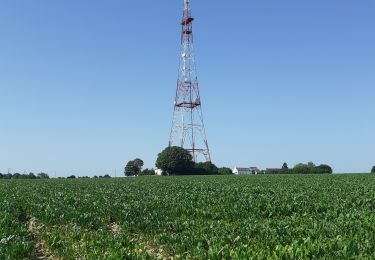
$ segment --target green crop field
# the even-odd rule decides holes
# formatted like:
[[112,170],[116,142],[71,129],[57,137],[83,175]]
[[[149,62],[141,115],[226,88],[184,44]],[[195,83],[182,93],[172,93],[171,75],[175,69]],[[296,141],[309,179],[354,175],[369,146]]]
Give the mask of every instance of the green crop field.
[[0,259],[31,259],[47,257],[54,259],[95,259],[192,258],[197,259],[240,258],[271,259],[320,258],[338,259],[347,258],[375,258],[375,175],[298,175],[294,176],[223,176],[201,177],[153,177],[118,179],[64,180],[20,180],[0,181]]

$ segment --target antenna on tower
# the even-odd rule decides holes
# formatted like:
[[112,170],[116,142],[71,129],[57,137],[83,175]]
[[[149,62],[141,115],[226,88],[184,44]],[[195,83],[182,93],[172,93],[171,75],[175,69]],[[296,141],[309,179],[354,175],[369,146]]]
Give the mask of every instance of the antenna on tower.
[[193,43],[193,35],[192,24],[194,20],[191,14],[190,5],[190,0],[183,0],[184,5],[183,16],[181,23],[182,28],[181,33],[181,47],[179,71],[178,75],[176,95],[174,103],[174,109],[172,125],[170,135],[169,146],[177,145],[186,149],[191,153],[195,162],[196,162],[201,158],[197,158],[202,155],[206,161],[211,161],[210,153],[206,136],[203,118],[202,108],[197,76]]
[[189,8],[189,6],[190,0],[184,0],[184,8],[185,10]]

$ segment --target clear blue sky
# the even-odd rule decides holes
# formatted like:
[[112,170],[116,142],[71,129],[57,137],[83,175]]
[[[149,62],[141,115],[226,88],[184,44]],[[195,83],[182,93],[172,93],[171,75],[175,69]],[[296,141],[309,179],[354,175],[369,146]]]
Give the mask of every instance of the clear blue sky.
[[[153,167],[157,153],[167,145],[171,121],[177,74],[182,0],[166,1],[132,1],[114,0],[102,1],[74,0],[54,1],[0,0],[0,172],[45,171],[51,175],[66,176],[70,174],[83,175],[114,174],[116,168],[118,176],[128,160],[141,157],[147,167]],[[207,134],[213,160],[218,166],[239,166],[280,167],[285,160],[291,166],[297,163],[310,161],[331,164],[336,172],[368,172],[375,163],[375,101],[375,0],[338,0],[204,1],[192,0],[193,14],[196,18],[194,26],[198,70]]]

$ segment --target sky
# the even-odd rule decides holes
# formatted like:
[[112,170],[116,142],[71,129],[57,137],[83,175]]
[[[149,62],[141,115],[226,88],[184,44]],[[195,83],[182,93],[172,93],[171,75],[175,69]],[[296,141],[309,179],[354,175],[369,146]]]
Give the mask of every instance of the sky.
[[[120,176],[127,161],[138,157],[144,160],[146,167],[153,167],[158,153],[167,146],[171,124],[179,58],[180,22],[182,11],[182,0],[167,1],[111,0],[67,0],[61,1],[39,0],[0,0],[0,172],[46,172],[53,176],[115,175]],[[280,167],[285,162],[292,166],[298,163],[311,161],[331,165],[335,172],[368,172],[375,163],[375,101],[375,0],[317,0],[311,1],[289,0],[203,1],[191,0],[194,22],[195,50],[205,124],[212,160],[217,166],[273,168]]]

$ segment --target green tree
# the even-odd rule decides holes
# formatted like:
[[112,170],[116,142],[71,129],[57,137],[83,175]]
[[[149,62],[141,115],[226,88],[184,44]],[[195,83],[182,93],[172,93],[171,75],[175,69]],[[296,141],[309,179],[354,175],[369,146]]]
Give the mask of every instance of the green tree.
[[194,164],[192,156],[188,151],[180,147],[177,147],[168,147],[159,153],[155,164],[158,169],[160,169],[165,173],[169,175],[190,175],[194,170]]
[[126,177],[127,176],[135,176],[139,175],[141,171],[144,164],[144,163],[141,159],[137,158],[137,159],[130,161],[127,164],[124,171]]
[[3,177],[3,179],[12,179],[12,174],[10,173],[6,174],[4,174]]
[[142,160],[138,158],[137,157],[134,161],[135,166],[137,166],[140,170],[141,172],[141,170],[144,165],[144,164],[143,160]]
[[333,172],[332,168],[328,165],[324,164],[317,166],[312,162],[310,162],[306,164],[301,163],[296,165],[293,169],[293,173],[300,174],[330,174]]
[[36,179],[37,178],[34,173],[29,173],[27,178],[30,179]]
[[328,165],[322,164],[320,165],[315,167],[315,171],[316,169],[315,173],[324,174],[332,174],[333,172],[332,168]]
[[46,173],[40,172],[42,173],[38,173],[37,176],[39,179],[49,179],[50,178],[48,174]]
[[371,171],[371,173],[375,173],[375,167],[374,165]]
[[288,164],[285,162],[284,162],[281,169],[283,169],[281,170],[285,172],[289,170]]
[[218,169],[216,165],[211,162],[201,162],[196,164],[195,165],[195,169],[196,169],[198,174],[209,175],[219,174],[218,173]]
[[155,175],[155,170],[153,169],[149,169],[147,168],[143,170],[142,171],[139,175],[142,176],[151,176]]
[[221,175],[229,175],[233,174],[232,170],[229,168],[223,167],[218,169],[218,174]]
[[297,174],[310,174],[312,169],[311,165],[301,163],[294,166],[296,167],[293,168],[293,172]]
[[316,167],[315,163],[314,163],[310,161],[310,162],[307,163],[307,165],[311,168],[312,168]]
[[14,173],[12,177],[12,179],[20,179],[21,178],[21,174],[19,173]]

